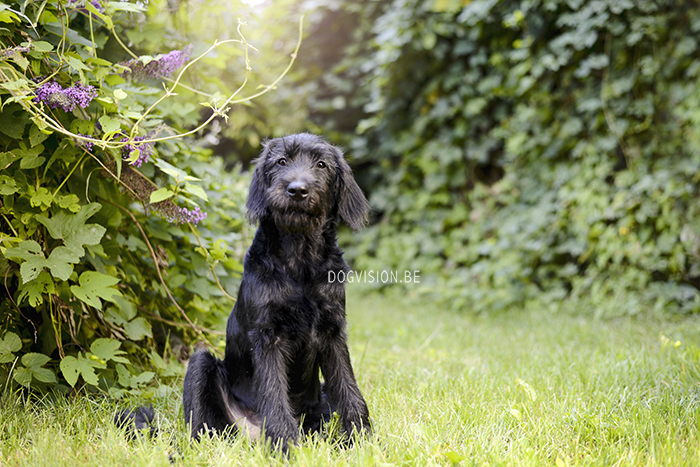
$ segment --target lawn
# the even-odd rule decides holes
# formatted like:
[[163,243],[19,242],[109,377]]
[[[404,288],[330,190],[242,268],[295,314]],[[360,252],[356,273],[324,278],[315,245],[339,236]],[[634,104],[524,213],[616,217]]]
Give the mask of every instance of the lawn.
[[[696,317],[670,320],[638,317],[598,320],[533,309],[490,317],[443,311],[437,306],[419,300],[366,297],[351,287],[348,300],[350,343],[357,378],[370,407],[375,436],[350,450],[339,448],[332,438],[312,437],[290,452],[289,464],[294,465],[474,465],[572,466],[577,465],[700,465],[700,319]],[[160,435],[152,440],[128,441],[110,422],[117,409],[127,402],[94,398],[50,399],[4,397],[0,417],[0,465],[82,466],[169,465],[171,455],[175,465],[285,465],[288,460],[271,454],[260,444],[241,439],[206,439],[200,443],[189,443],[181,418],[181,381],[152,401],[159,416]]]

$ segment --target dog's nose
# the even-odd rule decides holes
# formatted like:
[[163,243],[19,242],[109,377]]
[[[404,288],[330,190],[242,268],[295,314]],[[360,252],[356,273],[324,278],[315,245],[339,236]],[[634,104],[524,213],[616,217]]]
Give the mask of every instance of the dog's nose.
[[287,194],[295,200],[300,201],[308,196],[309,192],[307,184],[301,181],[293,181],[288,185],[287,190]]

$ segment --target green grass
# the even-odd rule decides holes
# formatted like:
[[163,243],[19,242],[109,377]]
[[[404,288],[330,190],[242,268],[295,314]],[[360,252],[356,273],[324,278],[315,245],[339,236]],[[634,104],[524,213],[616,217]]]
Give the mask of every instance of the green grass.
[[[357,378],[370,407],[376,435],[348,451],[321,437],[308,438],[290,453],[289,465],[449,465],[460,460],[462,465],[562,466],[567,465],[669,465],[700,465],[700,318],[666,321],[649,318],[594,320],[533,309],[489,318],[441,311],[437,306],[410,299],[367,298],[351,288],[349,299],[350,345]],[[169,454],[178,453],[174,465],[284,465],[287,461],[270,453],[260,444],[241,439],[206,439],[200,443],[189,443],[181,418],[180,385],[152,401],[158,413],[161,435],[154,440],[129,442],[110,422],[120,402],[81,397],[67,400],[5,398],[0,413],[0,465],[79,466],[169,465]]]

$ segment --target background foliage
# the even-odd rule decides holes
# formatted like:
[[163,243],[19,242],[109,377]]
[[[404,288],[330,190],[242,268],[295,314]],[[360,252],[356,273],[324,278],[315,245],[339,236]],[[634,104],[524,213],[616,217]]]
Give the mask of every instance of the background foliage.
[[[398,0],[365,2],[324,2],[304,46],[316,67],[308,64],[301,82],[311,89],[306,114],[310,124],[344,142],[376,213],[375,223],[363,234],[360,246],[348,248],[356,269],[422,270],[424,290],[456,309],[482,312],[513,308],[530,301],[557,306],[564,300],[579,312],[609,315],[633,314],[648,310],[688,313],[700,310],[698,188],[700,156],[698,144],[698,93],[700,8],[689,1],[592,1]],[[332,40],[323,33],[345,41],[345,46],[323,47]]]

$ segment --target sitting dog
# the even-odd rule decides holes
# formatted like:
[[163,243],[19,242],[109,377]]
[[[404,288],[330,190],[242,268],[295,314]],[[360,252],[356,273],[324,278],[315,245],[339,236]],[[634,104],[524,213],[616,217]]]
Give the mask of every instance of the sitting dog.
[[[185,418],[195,439],[208,430],[221,431],[231,427],[254,438],[268,437],[276,448],[286,452],[289,443],[298,443],[300,425],[306,433],[315,431],[337,411],[346,434],[369,433],[371,429],[368,408],[355,380],[347,345],[344,283],[328,280],[329,272],[348,272],[348,267],[336,242],[336,231],[341,218],[357,231],[366,223],[369,206],[340,150],[312,134],[298,134],[268,141],[257,161],[247,200],[248,218],[259,227],[245,258],[243,275],[236,303],[227,321],[225,357],[222,361],[203,349],[192,354],[185,377],[183,399]],[[319,372],[323,375],[324,383],[320,383]]]

